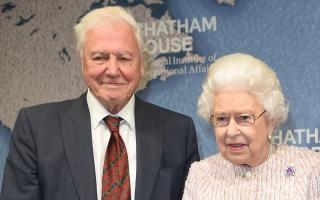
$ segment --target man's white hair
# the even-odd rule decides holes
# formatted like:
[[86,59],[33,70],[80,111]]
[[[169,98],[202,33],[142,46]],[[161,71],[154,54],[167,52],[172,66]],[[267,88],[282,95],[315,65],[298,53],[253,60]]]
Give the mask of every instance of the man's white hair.
[[129,12],[123,8],[119,6],[108,6],[101,8],[92,10],[83,17],[82,18],[79,23],[74,26],[74,33],[76,37],[77,46],[77,50],[82,51],[82,48],[85,40],[86,34],[89,30],[93,28],[100,23],[108,23],[112,26],[112,23],[116,23],[118,21],[124,21],[131,25],[138,43],[139,47],[140,54],[142,55],[143,46],[143,42],[139,26],[135,19],[132,16]]

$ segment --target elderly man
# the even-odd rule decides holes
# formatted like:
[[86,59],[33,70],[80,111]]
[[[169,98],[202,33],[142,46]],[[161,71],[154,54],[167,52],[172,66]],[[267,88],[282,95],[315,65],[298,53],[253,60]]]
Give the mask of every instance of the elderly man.
[[119,7],[106,7],[92,11],[82,18],[81,22],[75,26],[75,32],[81,57],[83,77],[88,87],[88,91],[77,99],[35,106],[23,109],[19,112],[14,129],[8,157],[5,167],[3,183],[0,199],[5,200],[17,199],[22,200],[76,200],[115,199],[158,200],[181,199],[185,179],[191,163],[199,158],[194,125],[191,118],[142,101],[134,93],[144,72],[142,46],[142,41],[137,23],[125,10]]

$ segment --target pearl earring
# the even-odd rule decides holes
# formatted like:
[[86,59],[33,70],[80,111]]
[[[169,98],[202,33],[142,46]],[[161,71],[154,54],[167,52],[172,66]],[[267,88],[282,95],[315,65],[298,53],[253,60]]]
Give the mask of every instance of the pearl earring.
[[268,140],[271,141],[272,139],[272,134],[269,134],[268,136]]

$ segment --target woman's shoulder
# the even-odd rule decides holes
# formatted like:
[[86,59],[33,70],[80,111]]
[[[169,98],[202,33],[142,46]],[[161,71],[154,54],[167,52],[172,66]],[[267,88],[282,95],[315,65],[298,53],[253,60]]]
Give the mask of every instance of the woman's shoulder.
[[300,147],[285,145],[279,145],[278,147],[280,154],[281,154],[289,159],[294,159],[295,161],[299,161],[300,164],[306,166],[319,168],[320,164],[320,153],[309,149],[304,147]]
[[199,161],[194,162],[191,166],[190,171],[194,172],[192,173],[206,174],[206,175],[214,170],[220,170],[222,167],[226,165],[226,160],[222,157],[220,153],[217,153],[217,154],[210,156]]
[[302,157],[309,156],[305,158],[320,159],[320,153],[309,149],[306,147],[300,147],[288,145],[277,145],[277,150],[278,148],[280,152],[284,154],[294,154],[296,156]]

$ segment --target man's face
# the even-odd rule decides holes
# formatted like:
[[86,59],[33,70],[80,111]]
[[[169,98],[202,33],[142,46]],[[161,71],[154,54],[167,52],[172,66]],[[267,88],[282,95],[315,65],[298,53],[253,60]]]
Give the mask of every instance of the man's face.
[[133,31],[130,25],[123,21],[118,21],[115,23],[110,24],[100,23],[88,31],[84,42],[82,56],[82,71],[85,82],[93,94],[111,113],[116,113],[124,107],[138,86],[140,79],[143,74],[142,60],[138,44]]

